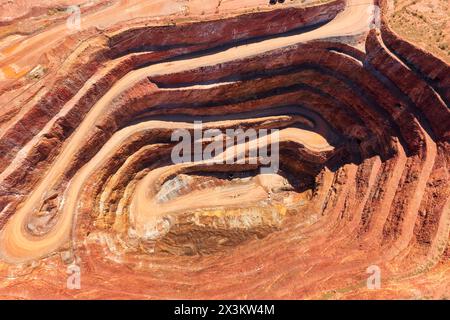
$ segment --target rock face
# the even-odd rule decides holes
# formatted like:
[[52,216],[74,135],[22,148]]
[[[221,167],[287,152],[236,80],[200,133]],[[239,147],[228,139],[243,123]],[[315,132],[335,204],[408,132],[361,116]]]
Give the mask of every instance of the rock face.
[[[62,34],[59,42],[36,60],[40,65],[19,79],[3,79],[0,116],[0,288],[1,298],[221,298],[225,299],[376,298],[448,298],[450,294],[450,167],[450,66],[397,36],[385,22],[386,2],[382,1],[337,0],[301,8],[295,1],[288,5],[266,5],[258,10],[232,11],[234,1],[225,1],[210,14],[171,16],[169,20],[150,18],[123,20],[104,29],[87,28],[75,36]],[[192,151],[182,164],[173,160],[182,134],[194,137],[188,144]],[[211,162],[203,157],[211,141],[195,138],[200,131],[224,148],[211,153]],[[230,144],[230,129],[257,134]],[[381,287],[372,289],[367,280],[374,269],[381,272]],[[79,289],[69,285],[75,275],[82,280]],[[243,162],[233,161],[240,154],[246,155]],[[382,17],[372,15],[380,5]],[[15,60],[14,53],[3,62]],[[261,157],[263,146],[269,153]],[[94,14],[102,15],[101,5]]]

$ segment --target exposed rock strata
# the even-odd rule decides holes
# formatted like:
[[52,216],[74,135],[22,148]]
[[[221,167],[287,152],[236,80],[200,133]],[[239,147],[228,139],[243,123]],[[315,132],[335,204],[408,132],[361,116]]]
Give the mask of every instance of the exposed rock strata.
[[[133,298],[368,298],[389,297],[414,298],[414,290],[423,290],[422,297],[446,298],[449,294],[450,152],[449,65],[397,37],[382,20],[381,28],[310,39],[277,46],[273,44],[307,32],[318,33],[344,9],[344,0],[304,9],[291,8],[203,21],[183,21],[171,26],[121,25],[89,39],[51,76],[43,80],[46,88],[23,101],[20,97],[0,125],[0,251],[1,255],[0,274],[15,278],[0,283],[1,295],[14,297],[107,298],[119,296]],[[201,161],[175,165],[170,158],[175,142],[170,139],[174,129],[193,130],[193,120],[203,120],[205,128],[280,129],[280,170],[275,174],[261,175],[262,159],[252,164],[209,165]],[[82,269],[82,290],[65,289],[67,264],[77,263]],[[366,289],[366,268],[377,264],[383,272],[383,288],[377,292]],[[348,45],[363,38],[365,50]],[[433,283],[436,273],[441,279]]]

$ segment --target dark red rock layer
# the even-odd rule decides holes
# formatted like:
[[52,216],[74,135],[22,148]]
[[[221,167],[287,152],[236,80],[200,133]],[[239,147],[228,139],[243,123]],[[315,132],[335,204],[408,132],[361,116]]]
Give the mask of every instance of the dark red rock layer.
[[[42,270],[47,263],[56,266],[57,280],[45,288],[45,297],[88,298],[300,298],[307,297],[322,298],[352,291],[365,292],[366,267],[375,264],[382,268],[385,281],[407,286],[413,275],[430,272],[448,264],[450,179],[448,170],[450,114],[448,103],[448,65],[396,37],[385,24],[380,33],[373,29],[367,36],[365,53],[342,43],[326,41],[294,45],[255,56],[191,70],[154,76],[139,81],[116,97],[98,119],[63,174],[48,193],[53,197],[41,200],[55,218],[60,214],[57,209],[72,178],[93,159],[115,134],[143,121],[180,117],[228,119],[239,116],[241,128],[272,126],[263,121],[251,124],[249,114],[275,109],[275,115],[289,118],[273,124],[284,128],[299,125],[295,117],[305,117],[315,124],[314,130],[325,136],[334,148],[333,152],[313,152],[304,146],[289,142],[281,144],[280,153],[283,174],[292,179],[307,181],[303,187],[311,193],[304,206],[287,211],[280,224],[254,228],[248,232],[210,227],[219,222],[210,217],[203,228],[193,224],[188,211],[167,235],[151,243],[139,242],[128,233],[127,211],[137,181],[153,170],[170,164],[171,128],[142,129],[128,136],[88,178],[81,193],[72,238],[61,251],[70,252],[68,261],[52,255],[40,261],[34,272],[3,288],[4,294],[20,296],[19,287],[37,288],[50,277]],[[3,168],[7,169],[19,150],[56,115],[51,126],[31,144],[20,165],[10,170],[1,183],[0,197],[0,227],[4,227],[39,181],[48,171],[93,106],[118,80],[131,71],[170,57],[240,40],[241,36],[229,36],[248,27],[249,39],[285,31],[325,19],[316,12],[282,10],[226,20],[157,28],[134,28],[121,32],[87,51],[79,61],[80,77],[57,82],[46,97],[30,104],[23,115],[0,138]],[[83,280],[81,291],[61,289],[65,279],[64,263],[74,261],[81,265]],[[212,178],[218,178],[212,173],[240,171],[253,173],[255,166],[199,168],[195,169]],[[270,21],[282,19],[277,30],[267,30],[250,22],[261,17]],[[206,36],[201,30],[212,25],[228,34],[225,38],[219,33]],[[177,33],[186,33],[186,44],[174,48]],[[221,236],[228,239],[228,245],[218,245],[212,238]],[[42,297],[42,293],[32,289],[28,297]],[[119,207],[124,207],[124,216],[116,214]],[[160,43],[161,32],[169,36]],[[450,273],[443,272],[445,282]]]

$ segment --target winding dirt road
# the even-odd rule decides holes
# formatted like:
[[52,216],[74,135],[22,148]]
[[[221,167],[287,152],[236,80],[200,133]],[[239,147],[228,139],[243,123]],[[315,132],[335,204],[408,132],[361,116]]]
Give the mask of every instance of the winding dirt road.
[[[269,6],[265,0],[233,1],[149,1],[123,0],[83,15],[82,36],[77,43],[63,31],[67,26],[54,24],[34,33],[0,41],[0,87],[2,104],[14,103],[0,111],[0,277],[0,297],[137,298],[279,299],[288,298],[446,297],[449,291],[450,209],[448,65],[397,36],[386,22],[388,0],[339,0],[303,7],[296,1]],[[267,158],[251,151],[268,145],[267,137],[257,136],[214,151],[213,159],[191,158],[181,163],[171,159],[178,142],[173,136],[180,128],[185,136],[194,133],[194,156],[211,141],[228,142],[226,130],[269,129],[269,140],[278,139],[276,171],[267,173]],[[67,44],[64,50],[79,43],[66,62],[51,61],[41,78],[17,77],[39,63],[39,57]],[[383,289],[366,289],[367,267],[375,265],[383,271]],[[82,289],[68,290],[66,268],[75,264],[82,269]],[[202,120],[203,134],[212,129],[221,133],[218,140],[195,136],[196,122]],[[242,153],[246,161],[226,163]]]
[[[309,32],[287,36],[276,37],[263,41],[235,47],[214,54],[164,63],[156,64],[131,72],[117,82],[94,106],[69,140],[58,158],[54,163],[49,171],[1,232],[0,239],[0,250],[2,257],[9,261],[20,262],[38,258],[52,253],[69,238],[79,192],[83,187],[84,180],[96,167],[96,162],[106,157],[118,144],[129,136],[128,130],[120,131],[102,150],[71,182],[62,204],[61,215],[52,231],[42,237],[33,237],[25,230],[27,220],[32,213],[39,209],[43,200],[50,196],[46,193],[59,183],[62,175],[73,159],[80,146],[86,139],[86,134],[90,132],[95,128],[97,120],[105,111],[115,98],[141,80],[163,74],[169,74],[227,62],[257,55],[265,52],[316,39],[324,39],[361,34],[368,31],[373,18],[370,14],[373,5],[366,0],[349,0],[345,10],[329,23],[319,28]],[[317,145],[314,138],[304,133],[291,134],[288,138],[304,140],[308,144],[311,140],[311,146]],[[156,127],[151,122],[140,125],[149,128]],[[174,128],[174,124],[166,123],[163,126]]]

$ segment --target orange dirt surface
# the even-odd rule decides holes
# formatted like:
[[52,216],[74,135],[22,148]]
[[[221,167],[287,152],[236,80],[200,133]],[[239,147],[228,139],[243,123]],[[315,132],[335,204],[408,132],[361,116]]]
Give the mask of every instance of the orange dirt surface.
[[407,40],[412,42],[418,45],[422,48],[436,55],[444,60],[448,63],[450,62],[450,3],[446,0],[399,0],[394,2],[390,9],[389,23],[399,34]]
[[[450,68],[443,52],[406,35],[409,29],[398,21],[399,1],[377,0],[284,1],[273,5],[264,0],[98,1],[0,1],[0,299],[450,299]],[[193,136],[183,162],[173,160],[180,154],[179,137]],[[233,129],[249,134],[246,139],[233,138]],[[222,146],[205,158],[213,143]]]

